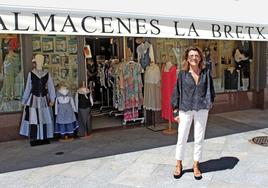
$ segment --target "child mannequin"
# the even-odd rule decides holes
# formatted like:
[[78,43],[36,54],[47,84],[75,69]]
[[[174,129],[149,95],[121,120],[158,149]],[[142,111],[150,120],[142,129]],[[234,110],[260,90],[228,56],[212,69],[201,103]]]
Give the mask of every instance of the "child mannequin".
[[93,106],[93,101],[92,96],[89,89],[86,86],[84,81],[79,89],[78,89],[75,97],[76,107],[78,110],[78,121],[80,126],[79,127],[78,132],[78,136],[85,137],[90,137],[91,135],[92,128],[91,117],[91,106]]
[[71,95],[70,91],[69,91],[64,83],[61,83],[56,94],[55,112],[56,118],[55,133],[58,133],[66,140],[70,139],[74,132],[78,127],[78,124],[75,116],[75,112],[77,112],[77,110],[75,106],[73,98]]

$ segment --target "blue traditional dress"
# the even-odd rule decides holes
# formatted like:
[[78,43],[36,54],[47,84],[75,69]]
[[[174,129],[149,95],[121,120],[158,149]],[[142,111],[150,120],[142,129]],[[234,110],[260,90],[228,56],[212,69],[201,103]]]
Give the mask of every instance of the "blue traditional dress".
[[54,104],[55,96],[55,90],[53,82],[51,77],[49,73],[44,71],[40,71],[36,69],[32,70],[28,75],[26,87],[23,95],[22,102],[24,106],[24,110],[20,130],[20,134],[26,136],[30,137],[31,141],[42,140],[53,137],[53,123],[50,106],[49,107],[48,101],[53,102]]
[[64,88],[57,91],[55,105],[56,124],[55,127],[55,133],[58,133],[62,135],[69,134],[73,134],[76,129],[78,128],[78,124],[75,116],[75,112],[77,112],[73,98],[69,90]]

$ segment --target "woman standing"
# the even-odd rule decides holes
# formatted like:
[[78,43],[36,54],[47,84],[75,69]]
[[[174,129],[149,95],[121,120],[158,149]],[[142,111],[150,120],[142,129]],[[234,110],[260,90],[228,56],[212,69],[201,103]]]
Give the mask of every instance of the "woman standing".
[[173,93],[171,100],[174,115],[174,119],[179,123],[178,134],[178,139],[176,149],[176,161],[177,159],[176,169],[174,173],[174,178],[180,178],[182,174],[182,161],[184,157],[185,149],[191,125],[194,119],[194,162],[193,166],[194,178],[199,180],[203,177],[199,168],[199,162],[202,157],[203,144],[209,109],[211,108],[214,101],[215,94],[213,85],[213,81],[210,74],[209,70],[205,68],[203,61],[203,57],[202,53],[200,49],[196,47],[190,47],[185,50],[183,65],[182,69],[179,73],[175,87]]

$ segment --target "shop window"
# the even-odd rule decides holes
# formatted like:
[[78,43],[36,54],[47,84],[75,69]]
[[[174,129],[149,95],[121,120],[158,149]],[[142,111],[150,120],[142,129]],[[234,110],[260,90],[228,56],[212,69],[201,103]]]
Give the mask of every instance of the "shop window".
[[50,73],[53,79],[56,88],[60,82],[64,82],[67,86],[70,91],[74,94],[78,87],[78,73],[77,50],[77,37],[73,36],[62,36],[40,35],[34,35],[32,41],[33,39],[33,53],[34,55],[38,54],[42,54],[45,58],[43,69],[48,70]]
[[177,71],[181,70],[183,59],[183,55],[186,48],[192,45],[200,47],[203,51],[205,64],[207,68],[211,70],[211,74],[213,78],[215,91],[218,93],[224,92],[247,91],[254,88],[253,81],[254,74],[253,47],[253,42],[247,41],[234,41],[212,40],[198,40],[176,39],[155,38],[150,41],[154,47],[155,55],[155,60],[157,64],[162,65],[166,63],[166,62],[170,62],[177,65]]
[[0,112],[10,112],[19,111],[22,109],[21,102],[24,87],[23,70],[21,54],[20,35],[4,34],[0,34]]
[[214,81],[214,88],[217,93],[222,92],[226,92],[247,91],[254,88],[253,81],[253,70],[254,66],[253,55],[253,46],[252,42],[248,41],[230,41],[202,40],[198,40],[197,45],[202,49],[204,54],[205,64],[211,71],[212,76]]

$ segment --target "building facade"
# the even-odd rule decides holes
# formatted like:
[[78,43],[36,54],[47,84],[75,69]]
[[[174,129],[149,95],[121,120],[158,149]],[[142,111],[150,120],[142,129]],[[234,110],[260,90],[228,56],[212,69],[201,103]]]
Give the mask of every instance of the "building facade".
[[[266,27],[261,25],[241,23],[242,24],[229,23],[225,24],[216,20],[212,22],[196,20],[160,17],[150,17],[130,15],[118,15],[96,12],[90,14],[73,12],[68,14],[63,10],[56,14],[57,10],[50,11],[46,10],[38,14],[33,9],[21,11],[13,7],[14,11],[8,11],[6,6],[0,7],[4,11],[0,15],[0,120],[0,141],[19,139],[19,130],[23,107],[21,101],[28,73],[33,69],[32,59],[37,54],[41,54],[45,57],[44,68],[51,73],[55,87],[61,82],[66,82],[68,88],[74,93],[83,81],[88,82],[88,58],[97,63],[102,63],[117,58],[120,62],[127,61],[139,61],[139,55],[138,46],[146,40],[152,47],[154,61],[161,71],[166,62],[170,62],[180,70],[183,57],[183,52],[186,47],[193,45],[200,47],[204,53],[207,67],[211,69],[216,95],[215,103],[211,113],[216,113],[255,108],[268,109],[268,55]],[[86,57],[85,50],[89,50],[90,54]]]

